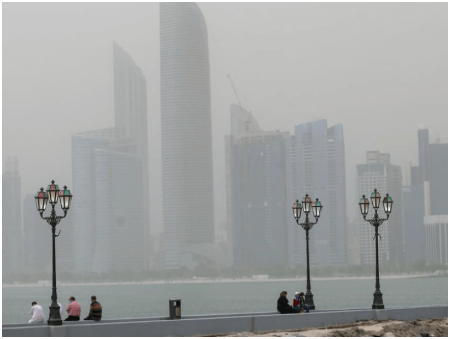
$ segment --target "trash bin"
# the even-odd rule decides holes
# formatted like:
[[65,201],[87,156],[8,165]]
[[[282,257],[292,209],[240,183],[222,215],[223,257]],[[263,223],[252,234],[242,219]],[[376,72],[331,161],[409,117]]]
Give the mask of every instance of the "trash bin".
[[181,317],[181,299],[170,299],[169,302],[169,315],[170,319],[180,319]]

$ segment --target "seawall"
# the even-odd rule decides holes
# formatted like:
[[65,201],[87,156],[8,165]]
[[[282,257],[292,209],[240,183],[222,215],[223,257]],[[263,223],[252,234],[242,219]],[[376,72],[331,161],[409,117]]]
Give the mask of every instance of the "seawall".
[[430,306],[391,308],[381,310],[363,309],[317,310],[302,314],[290,314],[282,315],[276,312],[272,312],[186,316],[176,320],[158,317],[152,318],[139,318],[104,320],[98,323],[93,321],[63,322],[63,326],[49,326],[45,324],[10,324],[2,326],[2,336],[7,337],[43,337],[47,336],[74,337],[109,336],[113,337],[132,336],[190,336],[237,332],[254,332],[272,330],[284,330],[317,327],[339,324],[347,324],[362,320],[409,320],[448,317],[448,305]]

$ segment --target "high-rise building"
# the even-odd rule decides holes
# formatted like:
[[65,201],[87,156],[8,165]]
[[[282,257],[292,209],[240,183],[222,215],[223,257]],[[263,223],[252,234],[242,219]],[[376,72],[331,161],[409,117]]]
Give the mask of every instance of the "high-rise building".
[[431,263],[448,264],[448,215],[429,215],[424,217],[425,228],[426,236],[426,263],[429,264]]
[[164,232],[165,240],[165,267],[169,269],[190,265],[185,262],[187,249],[194,245],[198,248],[214,243],[214,203],[211,114],[209,56],[207,28],[202,12],[195,3],[160,3],[161,107],[162,157],[163,197]]
[[419,161],[420,159],[420,137],[421,133],[424,135],[422,143],[426,145],[426,151],[424,157],[427,161],[420,163],[421,173],[425,172],[428,175],[423,177],[424,209],[424,216],[423,220],[425,227],[426,260],[427,264],[432,263],[439,263],[444,264],[448,262],[448,184],[448,143],[441,143],[439,139],[433,144],[428,144],[428,130],[423,128],[419,130]]
[[430,200],[430,211],[431,215],[448,215],[448,143],[441,143],[438,139],[437,142],[429,145],[428,167],[430,194],[429,193]]
[[[328,128],[326,118],[295,126],[295,136],[293,157],[292,162],[293,166],[294,194],[300,201],[307,192],[313,199],[319,198],[324,207],[319,222],[310,232],[310,262],[314,265],[345,265],[347,261],[347,226],[346,209],[345,158],[343,128],[341,123]],[[293,257],[299,258],[301,264],[306,264],[305,251],[301,246],[297,246]],[[303,234],[298,241],[300,244],[305,242]]]
[[420,182],[428,181],[429,177],[428,171],[429,159],[429,135],[428,130],[423,125],[419,125],[418,136],[418,142],[419,164],[419,168]]
[[77,196],[73,201],[71,209],[74,217],[74,240],[77,256],[74,266],[77,273],[119,271],[140,271],[148,267],[147,244],[149,240],[148,153],[146,82],[141,70],[121,47],[113,43],[114,71],[115,127],[80,133],[72,135],[73,194]]
[[[44,220],[40,216],[37,210],[34,195],[28,193],[23,200],[23,256],[24,272],[29,273],[40,273],[45,272],[51,275],[52,267],[52,233],[50,225]],[[72,204],[66,215],[56,227],[56,232],[60,234],[56,239],[55,243],[56,257],[56,271],[60,273],[72,273],[77,258],[74,252],[74,242],[73,211]],[[65,216],[59,201],[55,206],[55,211],[58,216]],[[52,205],[48,204],[46,210],[43,214],[43,218],[50,216],[52,209]],[[56,182],[61,189],[64,183]],[[48,185],[43,185],[44,190]]]
[[[419,166],[413,166],[409,167],[410,178],[403,189],[404,201],[405,256],[406,261],[412,262],[416,261],[443,262],[437,259],[445,252],[446,241],[442,243],[435,237],[440,237],[446,229],[446,222],[441,222],[447,218],[448,210],[448,143],[441,143],[438,138],[435,144],[430,144],[428,130],[421,124],[418,131],[418,142]],[[437,244],[442,247],[441,249],[433,248]]]
[[[23,201],[23,217],[24,247],[23,251],[24,259],[24,268],[27,273],[34,273],[45,272],[51,275],[52,269],[52,235],[51,228],[46,221],[41,218],[37,209],[34,194],[27,194]],[[63,232],[61,237],[57,237],[57,242],[67,235]],[[65,220],[61,220],[61,226],[56,226],[59,228],[63,225],[65,225]],[[51,205],[48,203],[47,210],[51,209]],[[59,252],[57,252],[58,258],[57,263],[59,263]],[[44,212],[44,216],[47,216],[48,211]],[[59,212],[58,210],[58,215],[63,215]],[[68,227],[64,227],[65,232]]]
[[424,199],[423,184],[418,184],[412,181],[410,185],[403,187],[404,219],[405,245],[405,261],[410,263],[425,260],[425,238],[424,215]]
[[3,164],[2,183],[2,267],[3,281],[8,280],[14,274],[20,273],[22,266],[22,219],[21,206],[22,202],[21,195],[21,180],[19,172],[19,164],[18,157],[8,156]]
[[291,204],[287,202],[286,159],[290,154],[290,149],[286,149],[286,139],[291,137],[287,132],[271,131],[263,131],[259,129],[256,121],[251,114],[238,106],[231,105],[231,135],[225,137],[227,157],[226,161],[227,173],[227,207],[231,238],[233,246],[233,256],[234,266],[252,267],[263,266],[286,265],[288,257],[288,238],[287,221],[288,215],[286,208]]
[[[361,164],[357,165],[357,197],[364,195],[368,198],[375,188],[384,196],[388,192],[394,201],[393,210],[388,220],[383,223],[379,228],[379,232],[381,236],[381,241],[379,241],[379,258],[381,263],[388,262],[399,264],[404,261],[403,199],[402,188],[402,174],[400,166],[392,165],[390,159],[390,154],[380,153],[377,151],[370,151],[366,153],[366,164]],[[361,264],[366,265],[371,265],[375,264],[376,257],[375,252],[374,230],[372,226],[362,218],[358,218],[360,241],[360,254]],[[381,205],[378,213],[382,216],[385,214]],[[373,209],[370,207],[368,218],[372,217]],[[359,206],[357,206],[357,215],[360,214]]]

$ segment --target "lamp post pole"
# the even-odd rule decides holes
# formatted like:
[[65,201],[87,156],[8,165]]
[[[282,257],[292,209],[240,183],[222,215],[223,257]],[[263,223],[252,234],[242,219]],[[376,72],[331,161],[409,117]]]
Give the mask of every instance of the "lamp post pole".
[[372,203],[374,210],[374,215],[373,219],[366,219],[369,207],[369,202],[365,195],[360,200],[360,206],[361,212],[365,221],[368,221],[371,225],[375,227],[375,236],[376,258],[376,280],[374,296],[372,307],[372,309],[384,309],[384,305],[382,295],[380,288],[379,269],[379,258],[378,241],[378,237],[380,237],[378,229],[381,224],[388,219],[390,214],[392,210],[393,200],[387,193],[386,196],[383,200],[383,207],[386,214],[386,218],[380,218],[377,211],[379,207],[381,200],[381,194],[375,189],[371,196]]
[[[52,266],[53,270],[52,277],[52,297],[51,295],[52,302],[50,307],[50,312],[48,321],[48,325],[53,326],[57,326],[62,325],[62,321],[60,312],[60,308],[57,302],[56,273],[56,260],[55,239],[59,236],[60,232],[56,235],[56,226],[67,214],[67,210],[69,209],[72,195],[65,185],[63,190],[59,190],[58,186],[53,179],[46,190],[46,193],[42,187],[37,193],[35,197],[37,208],[42,219],[46,220],[52,229]],[[63,216],[56,216],[55,206],[57,203],[59,199],[64,212]],[[52,206],[52,210],[49,217],[44,217],[43,214],[46,208],[49,199]]]
[[[301,203],[297,200],[294,204],[293,209],[294,217],[298,225],[302,226],[305,231],[306,235],[307,269],[307,290],[305,296],[305,304],[309,305],[309,310],[315,310],[313,295],[311,291],[310,273],[309,250],[309,231],[318,221],[323,206],[318,198],[313,203],[307,193]],[[308,215],[311,209],[316,220],[316,222],[310,222]],[[302,207],[305,213],[305,222],[299,223]]]

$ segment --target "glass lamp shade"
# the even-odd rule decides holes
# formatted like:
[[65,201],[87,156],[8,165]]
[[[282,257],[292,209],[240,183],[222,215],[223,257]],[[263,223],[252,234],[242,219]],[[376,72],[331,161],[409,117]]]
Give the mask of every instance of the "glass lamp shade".
[[378,209],[380,205],[381,200],[381,196],[379,192],[375,189],[374,190],[371,195],[371,197],[372,205],[374,209]]
[[369,201],[366,197],[365,199],[365,195],[361,198],[359,203],[362,215],[367,215],[369,207]]
[[49,197],[49,200],[52,205],[56,204],[58,202],[59,194],[59,187],[55,182],[53,179],[51,182],[51,184],[49,184],[47,188],[47,192]]
[[63,190],[60,190],[59,195],[61,207],[64,210],[68,210],[70,207],[70,205],[72,197],[71,191],[67,189],[67,185],[66,187],[65,185]]
[[311,200],[307,193],[302,201],[303,209],[305,212],[309,213],[311,210],[312,201]]
[[393,201],[389,194],[386,194],[386,197],[384,197],[383,202],[383,207],[386,214],[387,214],[391,213],[392,209]]
[[44,212],[46,208],[48,201],[48,193],[44,191],[43,187],[41,187],[40,191],[37,192],[35,196],[36,206],[38,211],[40,212]]
[[302,207],[301,203],[297,200],[293,205],[292,210],[293,208],[294,217],[296,220],[297,221],[300,219]]
[[321,211],[323,207],[323,206],[319,200],[318,197],[312,204],[312,208],[313,216],[317,218],[321,217],[320,216]]

